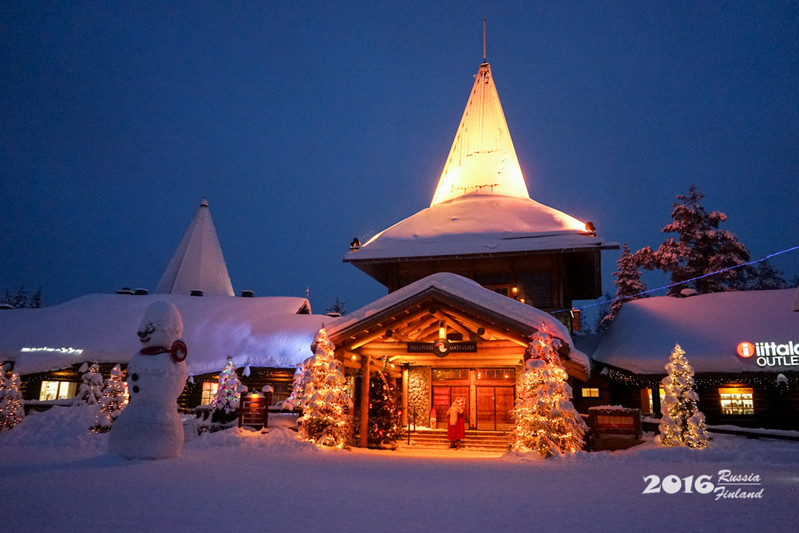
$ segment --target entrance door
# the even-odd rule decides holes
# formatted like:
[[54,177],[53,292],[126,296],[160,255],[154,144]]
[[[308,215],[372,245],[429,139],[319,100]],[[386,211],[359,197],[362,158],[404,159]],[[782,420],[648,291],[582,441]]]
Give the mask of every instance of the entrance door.
[[513,387],[501,386],[476,386],[477,430],[507,430],[513,428],[513,423],[511,413],[514,403],[514,391]]
[[448,425],[447,415],[447,411],[456,397],[461,397],[466,398],[465,429],[469,427],[468,423],[469,417],[468,411],[469,401],[469,386],[439,386],[437,385],[433,387],[433,403],[436,414],[436,428],[441,428],[446,429]]

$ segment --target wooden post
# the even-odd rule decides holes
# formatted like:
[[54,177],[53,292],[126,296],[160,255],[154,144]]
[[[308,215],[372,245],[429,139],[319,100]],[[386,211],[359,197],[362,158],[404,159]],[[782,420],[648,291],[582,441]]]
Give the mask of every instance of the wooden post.
[[371,361],[371,356],[362,356],[361,377],[362,378],[361,385],[360,428],[360,441],[359,446],[365,449],[368,445],[368,410],[369,402],[370,374],[369,369]]
[[401,385],[402,389],[401,407],[402,413],[401,424],[403,427],[408,425],[408,412],[409,400],[408,396],[409,390],[409,370],[407,366],[402,368],[402,383]]

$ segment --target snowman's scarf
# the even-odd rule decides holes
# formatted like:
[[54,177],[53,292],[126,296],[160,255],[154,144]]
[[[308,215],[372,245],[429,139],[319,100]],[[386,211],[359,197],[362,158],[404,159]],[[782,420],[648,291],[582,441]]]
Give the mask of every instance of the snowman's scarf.
[[464,412],[465,408],[466,400],[462,397],[455,398],[456,399],[448,410],[449,418],[449,424],[454,426],[457,422],[458,414]]
[[171,349],[160,346],[149,346],[140,350],[141,354],[150,356],[153,355],[157,355],[167,353],[171,353]]

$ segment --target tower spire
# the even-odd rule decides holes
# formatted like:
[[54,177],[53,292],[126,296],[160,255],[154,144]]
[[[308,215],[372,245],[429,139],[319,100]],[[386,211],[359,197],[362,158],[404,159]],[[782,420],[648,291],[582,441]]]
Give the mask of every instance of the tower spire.
[[483,17],[483,63],[487,62],[486,61],[486,19],[487,18]]

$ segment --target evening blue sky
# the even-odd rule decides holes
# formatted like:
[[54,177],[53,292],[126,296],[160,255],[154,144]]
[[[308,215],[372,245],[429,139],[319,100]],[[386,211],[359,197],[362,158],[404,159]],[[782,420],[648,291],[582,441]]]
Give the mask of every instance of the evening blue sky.
[[[92,292],[111,292],[123,286],[153,290],[203,198],[207,197],[235,291],[249,289],[261,296],[304,296],[307,287],[314,310],[321,313],[339,296],[351,311],[386,293],[384,287],[342,260],[353,237],[365,239],[429,205],[482,57],[482,18],[487,17],[487,54],[531,198],[596,225],[600,236],[636,248],[659,245],[675,198],[696,183],[708,209],[723,210],[730,219],[722,226],[736,233],[755,259],[799,244],[799,6],[794,2],[722,2],[4,2],[0,11],[0,290],[42,289],[46,306]],[[772,260],[789,277],[799,273],[799,251]],[[604,290],[616,292],[609,279],[619,252],[604,253]]]

